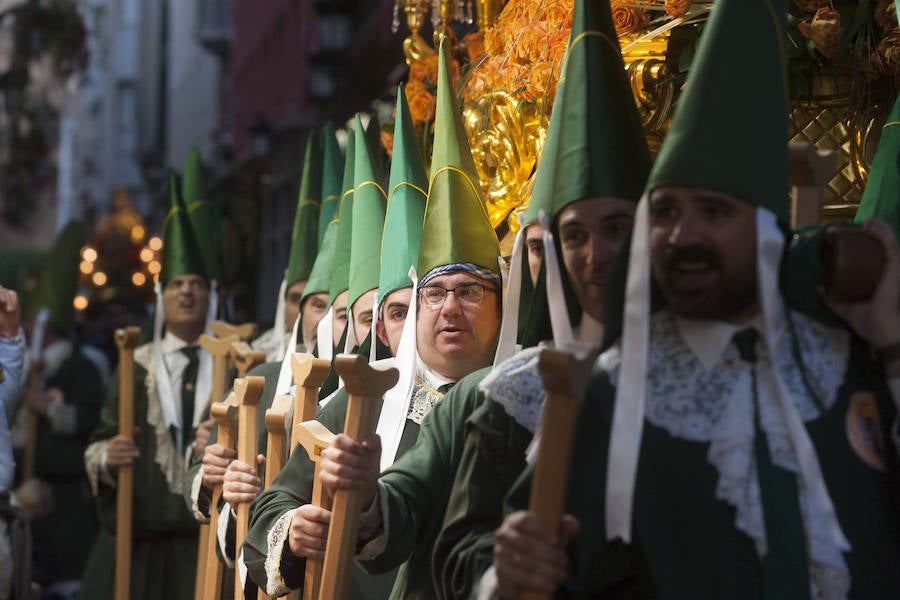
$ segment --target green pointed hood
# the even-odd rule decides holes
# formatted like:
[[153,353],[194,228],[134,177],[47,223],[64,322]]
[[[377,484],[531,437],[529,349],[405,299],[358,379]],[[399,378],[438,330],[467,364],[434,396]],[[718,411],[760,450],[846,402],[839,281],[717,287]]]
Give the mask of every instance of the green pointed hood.
[[185,168],[182,180],[182,198],[199,246],[209,279],[221,279],[220,239],[221,221],[220,206],[211,199],[207,192],[200,153],[196,147],[191,147],[186,158]]
[[869,218],[878,218],[890,224],[896,236],[900,239],[900,96],[898,96],[884,126],[878,146],[870,168],[867,183],[855,218],[856,222],[863,222]]
[[33,313],[45,308],[49,310],[49,322],[60,334],[65,335],[74,325],[74,310],[73,301],[76,292],[79,273],[80,252],[86,241],[86,230],[80,221],[70,221],[58,235],[42,264],[37,286],[31,301]]
[[408,275],[410,267],[416,266],[422,235],[422,229],[427,196],[428,178],[402,84],[398,90],[393,151],[390,175],[388,204],[381,246],[381,258],[379,284],[379,298],[383,301],[391,292],[412,285]]
[[170,170],[169,175],[169,207],[163,222],[162,270],[160,274],[160,281],[162,288],[174,277],[186,274],[196,274],[208,280],[208,276],[199,246],[189,219],[186,208],[179,196],[177,178],[174,172]]
[[381,127],[376,115],[372,115],[364,129],[366,138],[372,158],[375,172],[377,174],[379,181],[384,181],[386,178],[388,158],[381,141]]
[[638,201],[642,194],[651,163],[646,141],[625,69],[608,1],[576,0],[572,28],[553,107],[546,141],[542,152],[533,190],[524,223],[529,224],[537,221],[539,208],[545,210],[551,223],[559,212],[570,203],[584,198],[610,196]]
[[335,134],[334,126],[330,123],[326,123],[322,130],[321,137],[321,142],[323,157],[321,192],[321,202],[318,232],[320,246],[322,245],[327,227],[336,216],[342,192],[342,176],[344,168],[344,161]]
[[289,260],[287,270],[286,281],[288,287],[296,282],[308,280],[318,252],[319,239],[318,235],[322,169],[322,155],[319,150],[320,146],[318,133],[313,129],[308,136],[295,218],[293,227]]
[[342,192],[338,210],[338,226],[330,287],[330,305],[338,295],[349,288],[349,277],[352,235],[352,218],[354,195],[355,156],[355,137],[353,132],[348,132],[346,157],[343,176]]
[[330,289],[339,227],[339,221],[336,217],[328,226],[321,246],[303,292],[302,299],[317,293],[329,293]]
[[439,54],[438,84],[434,142],[428,198],[426,207],[417,272],[421,279],[435,267],[458,263],[470,263],[489,270],[499,275],[499,244],[486,210],[484,197],[463,126],[449,71],[447,50],[442,42]]
[[354,186],[352,224],[352,240],[349,282],[348,307],[352,307],[354,302],[366,292],[378,287],[380,265],[381,243],[387,205],[387,199],[381,174],[367,135],[357,113],[353,133],[355,137]]
[[773,212],[784,223],[788,223],[788,106],[786,81],[785,30],[786,7],[784,0],[718,0],[703,31],[687,82],[686,89],[679,101],[671,126],[648,180],[648,192],[662,186],[703,188],[729,194]]

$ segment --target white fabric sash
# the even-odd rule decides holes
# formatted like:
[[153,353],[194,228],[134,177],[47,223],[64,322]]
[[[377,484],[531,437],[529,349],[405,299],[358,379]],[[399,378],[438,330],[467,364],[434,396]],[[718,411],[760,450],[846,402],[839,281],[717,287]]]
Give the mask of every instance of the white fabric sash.
[[282,359],[278,378],[276,386],[275,395],[282,395],[287,394],[293,382],[293,378],[291,366],[292,357],[296,351],[296,342],[298,330],[301,322],[301,317],[299,314],[293,325],[290,339],[295,341],[293,343],[293,348],[289,347],[285,350]]
[[522,257],[524,242],[525,229],[521,228],[516,234],[511,257],[507,283],[503,300],[503,312],[498,342],[493,365],[495,367],[514,354],[516,350],[522,278]]
[[380,436],[382,448],[380,467],[382,472],[394,462],[402,435],[410,405],[413,386],[415,380],[417,351],[416,342],[416,326],[417,304],[416,292],[419,279],[413,266],[408,273],[414,290],[402,332],[394,365],[398,368],[399,376],[397,384],[385,393],[383,405],[375,432]]

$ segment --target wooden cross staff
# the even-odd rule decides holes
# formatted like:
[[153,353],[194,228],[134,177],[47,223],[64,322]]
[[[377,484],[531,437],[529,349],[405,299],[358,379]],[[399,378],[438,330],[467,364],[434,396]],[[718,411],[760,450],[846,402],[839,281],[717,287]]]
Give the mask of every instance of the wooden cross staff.
[[[23,482],[35,477],[36,454],[39,419],[39,415],[27,406],[25,447],[23,453]],[[42,360],[38,359],[31,362],[29,370],[27,388],[29,394],[41,394],[43,386],[42,378],[44,365]]]
[[290,447],[292,451],[298,442],[298,433],[297,424],[313,420],[317,409],[319,390],[330,370],[330,360],[315,358],[312,354],[294,353],[291,359],[291,366],[294,383],[296,384],[293,425],[291,432],[291,440]]
[[[327,540],[322,575],[321,598],[344,600],[348,597],[351,572],[358,532],[363,490],[351,490],[341,489],[334,492],[332,517]],[[396,384],[399,374],[397,369],[378,370],[371,367],[363,356],[342,354],[335,357],[335,369],[343,380],[349,397],[343,433],[358,442],[373,432],[375,422],[376,403],[386,391]]]
[[255,324],[251,323],[247,323],[239,325],[234,325],[221,321],[216,320],[210,324],[210,329],[215,336],[221,339],[232,335],[236,335],[240,341],[246,341],[252,336],[255,329]]
[[264,351],[255,351],[245,342],[233,342],[229,355],[237,368],[239,378],[245,377],[249,371],[256,366],[265,362],[266,354]]
[[[117,481],[116,545],[115,576],[115,600],[128,600],[130,596],[130,578],[132,535],[133,471],[133,464],[118,466]],[[115,331],[115,340],[119,350],[119,390],[118,399],[119,435],[128,439],[133,439],[134,433],[134,352],[140,333],[140,327],[129,327]]]
[[[284,467],[286,460],[286,445],[290,432],[293,416],[293,399],[288,395],[279,395],[274,398],[271,407],[265,411],[265,423],[267,431],[267,445],[265,471],[265,477],[263,489],[269,488],[277,475]],[[264,600],[270,597],[260,588],[257,596],[258,600]]]
[[[250,465],[256,464],[255,458],[257,451],[257,418],[258,408],[265,384],[265,378],[261,376],[247,376],[236,380],[234,386],[238,404],[238,460]],[[236,551],[236,560],[239,555],[239,550],[247,535],[249,523],[249,503],[243,502],[238,505],[237,510],[235,547]],[[235,600],[244,600],[244,592],[240,569],[236,568],[234,596]]]
[[[220,600],[223,582],[224,564],[219,559],[216,553],[217,537],[217,524],[219,516],[219,511],[218,507],[222,492],[222,483],[213,485],[211,496],[209,528],[206,533],[206,538],[200,538],[200,543],[206,546],[205,557],[205,562],[202,566],[204,571],[202,596],[203,600]],[[237,415],[237,401],[233,392],[226,400],[213,403],[210,410],[211,415],[216,421],[218,427],[217,442],[227,448],[233,449],[236,445]]]
[[[232,343],[239,341],[237,335],[233,334],[221,339],[204,334],[199,337],[199,346],[213,357],[212,391],[207,405],[211,407],[213,403],[222,399],[228,386],[228,377],[227,362]],[[194,598],[198,600],[203,597],[204,592],[208,545],[206,542],[211,528],[215,532],[216,522],[211,520],[210,523],[201,523],[199,527],[199,538],[195,583]]]
[[[559,529],[568,485],[573,436],[577,414],[577,404],[587,384],[596,353],[590,352],[587,357],[580,359],[567,352],[542,348],[538,361],[538,367],[546,393],[543,410],[539,447],[531,489],[529,508],[546,528]],[[549,599],[553,595],[527,591],[520,596],[524,600]]]
[[[322,451],[329,446],[336,436],[319,422],[314,419],[294,425],[294,437],[305,449],[309,458],[315,464],[314,473],[311,504],[330,511],[332,507],[331,498],[325,493],[319,478]],[[323,558],[307,558],[306,562],[302,600],[319,600],[322,577]]]

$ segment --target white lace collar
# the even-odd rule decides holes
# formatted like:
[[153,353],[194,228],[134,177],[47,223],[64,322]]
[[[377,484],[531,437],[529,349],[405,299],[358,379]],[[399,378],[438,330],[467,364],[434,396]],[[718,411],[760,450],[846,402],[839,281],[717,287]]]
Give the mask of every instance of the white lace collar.
[[[744,327],[718,323],[692,321],[686,331],[668,310],[660,310],[651,318],[646,381],[646,420],[679,439],[708,443],[707,460],[719,473],[715,496],[735,507],[735,526],[753,539],[760,556],[766,552],[766,538],[756,467],[754,444],[754,422],[757,417],[766,436],[773,463],[792,472],[798,473],[797,457],[776,399],[773,370],[778,368],[801,419],[806,423],[821,416],[820,403],[826,411],[836,402],[849,357],[849,334],[844,330],[828,328],[796,312],[791,312],[790,318],[802,358],[802,365],[795,359],[792,336],[786,335],[787,321],[782,319],[773,358],[763,348],[757,365],[758,404],[754,406],[752,387],[752,366],[741,361],[737,349],[730,342],[732,333]],[[845,598],[850,583],[848,570],[841,551],[827,534],[827,517],[817,510],[805,483],[798,476],[798,496],[811,559],[811,584],[818,593],[814,597]],[[602,355],[598,361],[613,385],[617,384],[621,355],[617,344]],[[719,355],[708,368],[701,361],[701,356],[710,357],[716,349]]]

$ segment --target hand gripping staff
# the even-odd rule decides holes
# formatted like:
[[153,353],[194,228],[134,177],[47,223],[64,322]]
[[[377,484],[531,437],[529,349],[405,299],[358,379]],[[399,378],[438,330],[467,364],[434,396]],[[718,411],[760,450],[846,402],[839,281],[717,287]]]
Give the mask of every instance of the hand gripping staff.
[[[529,508],[546,528],[558,529],[563,512],[568,486],[573,438],[579,398],[583,395],[597,352],[589,352],[586,357],[580,358],[570,353],[558,350],[542,349],[538,361],[538,367],[546,393],[540,430],[540,438],[530,496]],[[549,600],[552,596],[526,590],[521,596],[522,600]]]
[[[115,574],[115,600],[128,600],[130,596],[130,577],[132,538],[133,468],[133,464],[118,466],[117,475],[116,549]],[[134,352],[140,333],[140,327],[129,327],[115,331],[115,340],[119,350],[119,390],[118,399],[119,435],[133,440],[134,432]]]
[[[265,383],[265,378],[260,376],[246,376],[236,380],[234,386],[238,402],[238,460],[251,465],[255,464],[255,458],[257,450],[257,414]],[[249,503],[243,502],[237,506],[236,533],[235,543],[236,553],[239,557],[240,548],[247,535],[249,523]],[[240,569],[235,568],[235,600],[244,600],[243,582]]]
[[[199,346],[213,357],[213,371],[212,390],[207,404],[210,408],[213,403],[222,399],[228,386],[228,374],[227,370],[228,356],[232,343],[239,341],[236,333],[220,339],[204,334],[199,337]],[[195,600],[200,600],[204,594],[208,546],[207,542],[211,529],[215,534],[215,520],[208,523],[201,523],[199,527],[199,541],[198,546],[194,596]]]
[[[351,571],[356,547],[363,490],[351,490],[341,489],[334,492],[332,516],[325,550],[320,599],[344,600],[348,597]],[[344,434],[357,441],[362,440],[374,431],[376,404],[386,391],[396,384],[399,374],[396,368],[381,370],[372,368],[362,356],[341,354],[335,360],[336,370],[345,383],[345,388],[349,396],[344,429]]]

